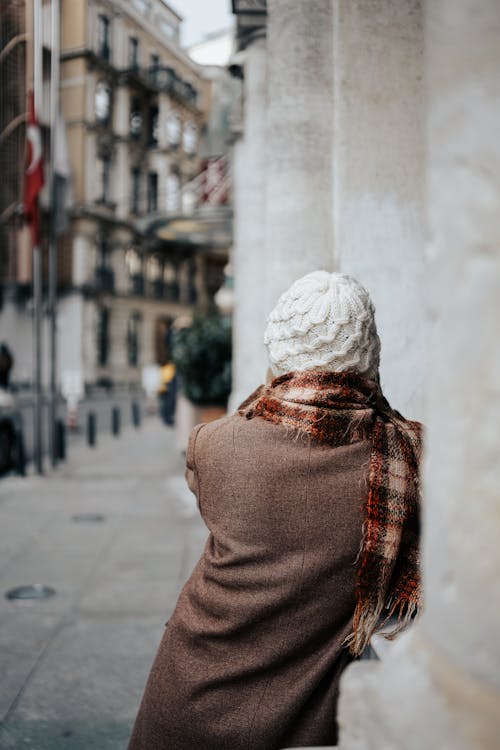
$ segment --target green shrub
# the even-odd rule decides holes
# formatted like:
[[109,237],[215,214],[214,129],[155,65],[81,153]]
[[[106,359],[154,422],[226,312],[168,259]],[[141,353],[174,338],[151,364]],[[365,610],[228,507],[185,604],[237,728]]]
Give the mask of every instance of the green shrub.
[[196,316],[190,326],[179,331],[175,335],[173,343],[173,359],[180,377],[185,396],[195,405],[211,405],[226,406],[231,389],[231,353],[232,345],[230,320],[214,313],[204,317]]

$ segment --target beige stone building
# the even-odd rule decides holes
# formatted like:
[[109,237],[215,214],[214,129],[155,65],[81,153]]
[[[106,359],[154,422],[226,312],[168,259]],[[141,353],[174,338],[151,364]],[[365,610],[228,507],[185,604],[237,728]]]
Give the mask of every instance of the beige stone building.
[[170,322],[197,301],[202,281],[197,253],[190,247],[173,242],[165,243],[148,231],[152,218],[178,217],[192,212],[198,195],[186,188],[200,172],[199,143],[210,105],[210,88],[199,67],[179,47],[180,18],[163,0],[107,0],[92,2],[85,0],[63,0],[61,19],[61,103],[66,122],[74,186],[75,205],[74,216],[64,252],[69,290],[59,307],[61,373],[72,370],[78,361],[86,383],[108,378],[118,383],[138,380],[141,366],[163,360],[165,331]]

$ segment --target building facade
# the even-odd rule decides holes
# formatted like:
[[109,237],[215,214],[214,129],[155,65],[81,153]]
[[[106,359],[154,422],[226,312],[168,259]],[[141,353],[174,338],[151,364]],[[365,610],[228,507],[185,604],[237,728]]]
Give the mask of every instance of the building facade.
[[147,233],[147,218],[177,216],[192,212],[198,195],[186,188],[200,172],[199,141],[210,105],[210,88],[201,71],[179,47],[180,18],[161,0],[145,0],[98,2],[63,0],[61,19],[61,102],[67,130],[75,203],[71,228],[66,239],[68,293],[60,300],[59,311],[61,377],[78,367],[85,382],[128,382],[139,380],[141,365],[159,363],[165,358],[165,335],[172,320],[185,313],[197,302],[201,282],[196,251],[174,242],[162,242]]
[[[162,363],[168,355],[168,332],[174,320],[192,313],[195,306],[208,307],[222,281],[230,239],[230,216],[213,216],[205,191],[208,164],[200,149],[207,137],[213,85],[202,69],[179,46],[180,17],[162,0],[60,0],[60,104],[65,125],[72,197],[68,229],[58,239],[58,374],[64,390],[67,383],[82,390],[85,384],[140,384],[142,367]],[[31,380],[31,272],[29,238],[23,227],[19,197],[17,202],[19,229],[8,252],[11,263],[6,262],[1,286],[12,291],[2,313],[4,335],[9,338],[16,359],[15,379],[27,382]],[[39,114],[48,145],[50,46],[50,2],[43,2],[44,49],[44,91]],[[17,160],[18,192],[22,194],[22,161]],[[48,362],[44,362],[44,381],[48,379]],[[41,204],[48,210],[48,194]]]

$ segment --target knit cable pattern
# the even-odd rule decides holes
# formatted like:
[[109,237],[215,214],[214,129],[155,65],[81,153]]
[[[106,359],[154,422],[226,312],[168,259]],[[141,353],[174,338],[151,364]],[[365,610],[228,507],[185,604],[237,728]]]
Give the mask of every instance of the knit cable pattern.
[[277,376],[292,371],[315,370],[341,371],[350,370],[371,377],[375,376],[379,365],[380,343],[375,324],[373,304],[367,292],[361,284],[348,275],[323,271],[315,271],[299,279],[280,297],[276,306],[270,314],[264,337],[273,373]]

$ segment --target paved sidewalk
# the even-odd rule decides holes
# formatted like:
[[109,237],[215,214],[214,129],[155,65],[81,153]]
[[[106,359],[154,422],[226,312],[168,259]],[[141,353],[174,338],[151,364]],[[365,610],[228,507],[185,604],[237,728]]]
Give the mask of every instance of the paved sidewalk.
[[[0,749],[29,748],[36,750],[123,750],[126,746],[150,665],[180,589],[200,554],[207,532],[198,515],[195,502],[183,479],[183,460],[174,447],[174,435],[155,418],[149,418],[138,431],[127,430],[118,438],[101,438],[97,448],[73,447],[68,464],[49,477],[7,478],[0,481],[0,720]],[[13,587],[31,583],[46,583],[58,592],[49,600],[28,603],[7,601],[3,594]],[[74,522],[74,514],[93,513],[105,515],[103,522]]]

